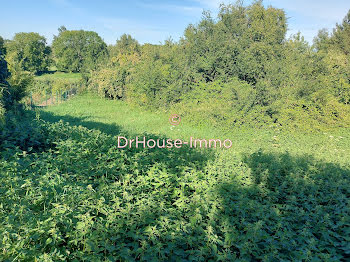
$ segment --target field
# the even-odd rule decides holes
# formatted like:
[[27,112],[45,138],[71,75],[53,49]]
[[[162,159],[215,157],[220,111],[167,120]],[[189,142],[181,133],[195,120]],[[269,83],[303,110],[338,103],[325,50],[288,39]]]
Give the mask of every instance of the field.
[[139,135],[145,132],[156,135],[177,139],[189,140],[191,137],[198,138],[211,139],[218,138],[222,140],[230,139],[233,144],[230,150],[225,149],[226,154],[232,154],[251,153],[261,149],[271,152],[277,152],[282,153],[287,151],[294,155],[302,155],[306,154],[311,155],[321,161],[324,160],[336,163],[348,163],[350,152],[350,133],[349,129],[336,129],[326,132],[305,133],[297,132],[293,133],[279,130],[265,128],[261,129],[233,128],[230,132],[226,132],[207,126],[196,127],[183,118],[178,126],[173,126],[169,124],[169,119],[170,115],[177,112],[146,111],[136,107],[131,107],[123,102],[103,99],[93,95],[86,95],[77,97],[61,106],[48,107],[42,112],[42,116],[45,120],[53,122],[61,119],[75,125],[81,125],[91,129],[96,129],[109,135],[118,135],[122,129],[134,136]]
[[[104,99],[88,94],[75,97],[59,105],[42,109],[31,115],[30,138],[23,138],[28,149],[14,148],[2,153],[3,158],[0,163],[1,180],[0,209],[0,260],[56,261],[60,260],[99,261],[170,261],[228,261],[236,259],[240,261],[344,261],[349,258],[349,176],[350,130],[337,130],[325,133],[296,133],[274,130],[235,129],[225,133],[210,127],[196,128],[184,118],[178,126],[170,126],[168,118],[174,112],[148,111],[130,106],[124,102]],[[117,149],[117,135],[133,138],[145,135],[150,138],[190,139],[188,137],[231,139],[233,144],[231,149],[196,149],[187,147],[166,149],[133,148]],[[25,136],[14,133],[9,139]]]
[[57,72],[58,71],[48,74],[44,74],[39,76],[35,76],[35,80],[43,81],[47,81],[62,80],[74,82],[80,80],[81,78],[81,74],[79,73],[75,73]]

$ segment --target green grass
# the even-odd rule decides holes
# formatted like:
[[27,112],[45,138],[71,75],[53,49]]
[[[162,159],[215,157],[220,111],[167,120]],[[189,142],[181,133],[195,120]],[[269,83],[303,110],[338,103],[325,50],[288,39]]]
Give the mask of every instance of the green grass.
[[[51,114],[45,119],[53,121],[59,119],[66,120],[75,125],[82,125],[91,129],[97,129],[111,135],[117,135],[120,129],[122,129],[134,135],[146,132],[157,135],[161,135],[174,139],[180,139],[189,140],[189,137],[211,139],[218,138],[222,140],[229,139],[234,143],[230,150],[224,149],[232,153],[251,153],[261,148],[273,152],[289,152],[294,155],[307,154],[312,155],[318,159],[341,163],[348,163],[350,158],[350,130],[346,129],[336,129],[332,131],[311,133],[295,132],[289,132],[270,129],[245,129],[234,128],[229,132],[224,133],[220,130],[209,126],[205,126],[200,129],[186,119],[182,118],[181,123],[177,126],[170,125],[169,120],[170,115],[177,112],[153,112],[138,108],[129,106],[125,102],[112,100],[108,100],[87,94],[89,95],[79,96],[74,98],[62,105],[48,107],[42,112],[47,112]],[[114,129],[114,124],[120,127]]]
[[[0,260],[6,261],[236,261],[346,261],[350,256],[349,242],[350,222],[349,198],[350,194],[349,130],[336,130],[330,133],[301,134],[264,129],[258,130],[234,129],[227,133],[208,127],[197,128],[185,118],[175,129],[168,122],[169,115],[177,112],[152,112],[131,107],[124,102],[101,99],[92,95],[82,95],[56,106],[51,106],[25,117],[10,117],[8,127],[0,135]],[[232,148],[219,150],[187,148],[153,149],[134,148],[118,149],[116,136],[121,134],[129,138],[146,134],[150,138],[230,138],[233,142]]]
[[39,76],[35,76],[35,80],[39,80],[43,81],[50,80],[48,81],[58,80],[62,80],[73,81],[71,82],[77,81],[81,79],[81,74],[79,73],[73,73],[57,72],[53,72],[55,73],[44,74]]

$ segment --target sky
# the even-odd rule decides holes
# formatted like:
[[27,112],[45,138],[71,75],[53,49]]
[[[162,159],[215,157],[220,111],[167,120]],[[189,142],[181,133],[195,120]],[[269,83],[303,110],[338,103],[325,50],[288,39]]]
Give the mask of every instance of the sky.
[[[0,0],[0,36],[6,39],[12,39],[16,32],[37,32],[46,37],[49,44],[52,42],[53,36],[58,34],[58,28],[63,25],[69,30],[91,30],[97,32],[107,44],[115,44],[116,40],[124,33],[130,34],[141,43],[148,43],[159,44],[170,38],[176,41],[182,36],[186,27],[190,24],[197,24],[201,18],[203,10],[211,11],[213,18],[217,15],[220,3],[231,3],[236,1],[233,0],[142,0],[44,0]],[[326,28],[332,30],[336,23],[340,23],[350,8],[350,0],[264,0],[264,5],[285,9],[288,20],[288,36],[299,31],[311,44],[319,29]],[[249,4],[253,0],[245,0],[243,4]]]

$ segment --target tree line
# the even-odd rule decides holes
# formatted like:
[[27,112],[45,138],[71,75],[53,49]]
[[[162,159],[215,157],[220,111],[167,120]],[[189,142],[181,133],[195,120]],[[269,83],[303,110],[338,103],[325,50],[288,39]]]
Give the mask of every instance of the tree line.
[[107,46],[102,39],[96,32],[80,30],[68,30],[64,26],[60,27],[58,36],[54,36],[51,47],[47,45],[46,38],[36,33],[16,33],[12,40],[7,40],[4,45],[7,53],[6,59],[10,66],[17,67],[21,70],[31,72],[35,74],[39,74],[47,72],[50,66],[56,66],[59,71],[68,72],[77,72],[88,71],[95,68],[100,58],[107,56]]
[[218,17],[214,18],[206,11],[199,23],[188,25],[181,40],[176,43],[170,39],[161,45],[140,44],[129,35],[122,36],[115,45],[109,47],[109,56],[106,62],[89,75],[89,88],[97,91],[103,96],[114,98],[121,98],[133,103],[150,108],[170,108],[199,124],[205,120],[215,125],[231,127],[244,124],[256,126],[264,126],[268,125],[289,127],[298,126],[314,128],[318,126],[345,126],[349,124],[350,85],[349,49],[350,45],[350,10],[340,25],[338,23],[332,33],[321,29],[311,45],[305,41],[302,35],[298,33],[287,38],[286,34],[288,25],[284,10],[271,7],[264,7],[262,1],[257,1],[247,7],[240,3],[222,5]]
[[217,18],[213,18],[209,12],[204,12],[200,21],[187,27],[182,38],[176,42],[170,39],[159,45],[145,44],[141,45],[129,35],[125,34],[118,39],[115,45],[107,46],[96,32],[81,30],[68,30],[62,26],[49,47],[44,37],[36,33],[19,33],[11,40],[2,41],[2,78],[5,79],[5,58],[8,65],[13,86],[20,86],[28,73],[40,74],[48,70],[54,64],[59,71],[83,73],[87,88],[107,97],[126,100],[131,103],[154,108],[174,108],[184,115],[195,118],[199,121],[205,116],[214,124],[225,123],[229,126],[246,123],[286,125],[307,122],[311,126],[318,124],[343,124],[349,122],[350,86],[349,52],[350,48],[350,10],[340,25],[338,23],[331,34],[325,29],[320,30],[312,45],[306,42],[300,33],[287,38],[286,34],[288,25],[284,10],[272,7],[264,7],[262,0],[246,6],[241,3],[221,5]]

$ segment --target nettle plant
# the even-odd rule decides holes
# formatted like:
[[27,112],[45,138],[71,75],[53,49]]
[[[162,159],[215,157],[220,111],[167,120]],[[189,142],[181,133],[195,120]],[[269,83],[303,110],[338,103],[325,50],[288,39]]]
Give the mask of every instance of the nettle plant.
[[[0,260],[28,260],[63,261],[67,260],[110,261],[126,260],[159,261],[179,260],[184,261],[231,261],[316,260],[325,261],[345,259],[349,257],[349,208],[348,203],[350,170],[337,164],[323,163],[307,156],[296,157],[286,153],[268,153],[261,150],[254,153],[241,156],[233,153],[193,150],[184,147],[177,149],[117,148],[115,137],[79,126],[71,126],[61,121],[54,124],[32,119],[32,125],[36,126],[31,135],[36,134],[43,147],[39,148],[32,144],[20,145],[21,141],[10,142],[11,136],[6,136],[0,159],[0,251]],[[122,136],[129,137],[128,133],[120,132]]]

